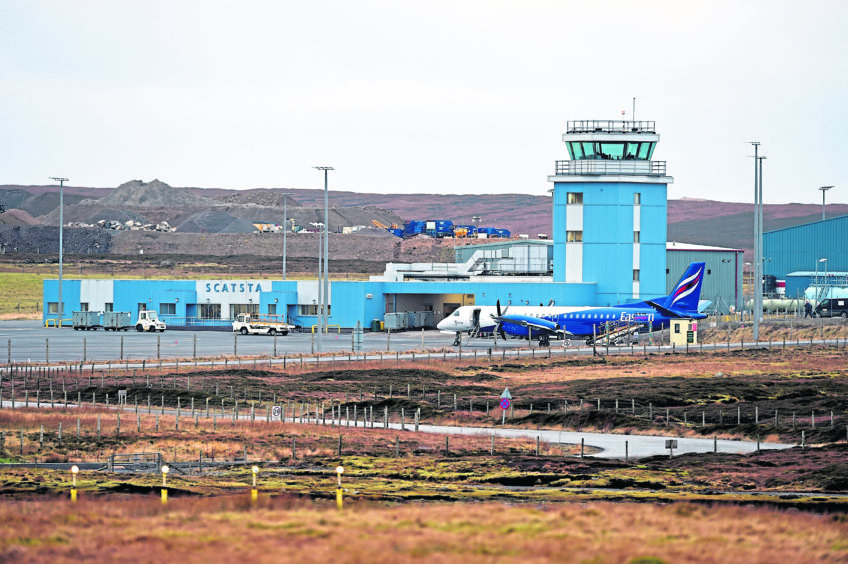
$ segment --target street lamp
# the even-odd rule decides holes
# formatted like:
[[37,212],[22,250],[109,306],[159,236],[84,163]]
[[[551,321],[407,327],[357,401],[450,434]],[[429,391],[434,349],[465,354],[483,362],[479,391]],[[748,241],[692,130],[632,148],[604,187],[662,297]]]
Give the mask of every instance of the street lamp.
[[[762,317],[763,299],[764,258],[763,230],[764,232],[763,206],[763,162],[767,157],[763,156],[759,156],[757,160],[758,166],[759,213],[758,219],[759,231],[758,235],[759,239],[758,243],[759,253],[758,257],[759,275],[757,281],[757,315],[758,319]],[[758,337],[758,330],[755,336],[755,341]]]
[[[328,172],[335,169],[330,166],[316,166],[315,169],[320,170],[324,172],[324,232],[323,237],[324,249],[323,266],[324,270],[323,281],[323,302],[321,310],[319,313],[322,317],[321,327],[326,328],[328,314],[327,310],[329,306],[329,293],[328,288],[329,284],[328,273],[328,262],[329,258],[328,249],[328,232],[329,228],[328,213]],[[321,338],[318,339],[318,349],[320,353]]]
[[751,142],[754,148],[754,240],[753,280],[752,294],[753,302],[752,312],[753,320],[753,336],[755,341],[758,340],[760,312],[757,311],[759,304],[758,298],[759,294],[757,288],[761,288],[761,283],[760,270],[762,266],[760,258],[761,254],[760,241],[761,226],[760,219],[760,200],[761,196],[759,171],[761,162],[759,158],[758,151],[760,143],[756,141]]
[[63,183],[69,179],[61,177],[51,177],[49,178],[60,183],[60,193],[59,246],[59,268],[58,272],[59,276],[58,299],[58,322],[56,327],[61,327],[63,315],[63,296],[62,292],[63,286]]
[[827,191],[833,188],[835,186],[822,186],[818,189],[822,192],[822,219],[824,222],[825,218],[825,197],[826,191]]

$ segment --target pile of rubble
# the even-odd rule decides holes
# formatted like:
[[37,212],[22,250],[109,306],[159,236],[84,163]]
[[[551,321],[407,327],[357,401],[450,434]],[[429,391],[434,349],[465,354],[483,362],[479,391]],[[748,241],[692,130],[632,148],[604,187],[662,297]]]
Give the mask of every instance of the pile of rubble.
[[133,220],[128,220],[124,223],[114,220],[108,220],[102,219],[93,224],[78,222],[70,222],[65,225],[67,227],[100,227],[106,229],[117,231],[140,231],[175,232],[176,228],[169,225],[167,221],[163,221],[155,225],[150,223],[146,224]]

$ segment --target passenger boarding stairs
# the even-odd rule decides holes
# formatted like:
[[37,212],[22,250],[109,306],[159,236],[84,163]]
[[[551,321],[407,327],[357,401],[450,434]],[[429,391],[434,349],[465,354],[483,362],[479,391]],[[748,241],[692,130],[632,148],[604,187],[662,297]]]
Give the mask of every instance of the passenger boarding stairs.
[[587,340],[587,344],[592,345],[624,345],[635,340],[638,333],[645,325],[619,321],[617,322],[606,322],[603,332],[597,334]]

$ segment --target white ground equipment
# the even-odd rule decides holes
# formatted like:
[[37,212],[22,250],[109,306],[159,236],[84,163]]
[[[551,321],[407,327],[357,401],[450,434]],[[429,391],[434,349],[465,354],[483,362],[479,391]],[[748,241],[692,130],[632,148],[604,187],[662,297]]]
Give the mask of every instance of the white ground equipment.
[[237,315],[232,324],[233,331],[241,333],[243,335],[251,334],[286,335],[293,330],[293,326],[286,323],[284,316],[280,315],[264,314],[254,314],[242,313]]
[[146,331],[151,332],[159,331],[164,332],[166,328],[166,324],[158,319],[158,315],[156,311],[152,310],[139,311],[139,315],[135,325],[137,331],[140,332]]

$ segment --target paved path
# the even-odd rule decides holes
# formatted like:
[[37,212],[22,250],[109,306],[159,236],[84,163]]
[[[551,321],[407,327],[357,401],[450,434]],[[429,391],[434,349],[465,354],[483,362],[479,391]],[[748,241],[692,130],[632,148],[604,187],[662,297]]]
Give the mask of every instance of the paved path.
[[[497,427],[462,427],[427,425],[419,425],[419,431],[427,433],[483,436],[488,437],[492,435],[501,438],[517,438],[534,439],[538,436],[542,442],[558,444],[562,443],[579,445],[583,439],[585,445],[602,449],[599,453],[591,456],[613,459],[624,459],[626,455],[632,459],[669,454],[669,450],[665,448],[665,441],[674,437],[566,431],[520,429]],[[695,438],[677,438],[677,447],[674,451],[675,455],[689,453],[706,453],[716,451],[722,453],[751,453],[757,450],[756,442],[736,440],[719,440]],[[773,443],[760,443],[760,449],[782,449],[791,448],[796,445]],[[390,428],[399,429],[400,424],[390,424]],[[406,424],[407,430],[414,427]]]
[[[758,446],[756,442],[739,440],[718,440],[699,438],[678,438],[666,436],[634,435],[569,431],[523,429],[503,427],[468,427],[419,424],[419,432],[446,435],[461,435],[513,439],[520,438],[533,440],[537,437],[544,443],[580,445],[582,439],[585,446],[600,449],[598,453],[586,456],[613,459],[635,459],[670,454],[664,443],[669,439],[677,440],[677,446],[674,450],[674,454],[719,452],[745,454],[755,452]],[[792,448],[797,445],[761,442],[759,446],[760,450]],[[316,425],[314,418],[300,424],[292,418],[287,417],[285,422],[297,424]],[[42,401],[39,405],[30,400],[29,407],[51,408],[50,403]],[[255,419],[256,424],[269,424],[258,413]],[[389,422],[388,429],[401,430],[401,424]],[[405,432],[414,432],[414,423],[405,423]],[[12,408],[12,401],[2,400],[2,409]],[[176,415],[176,409],[166,408],[165,415]],[[15,408],[25,407],[24,401],[15,400]],[[239,420],[250,420],[250,414],[239,414]],[[122,411],[134,413],[135,407],[125,406]],[[374,429],[384,429],[383,423],[375,421]],[[347,428],[345,420],[341,420],[340,429]],[[228,414],[218,416],[223,419],[232,417]],[[54,408],[62,408],[64,404],[56,403]],[[358,429],[362,429],[362,421],[357,421]],[[67,407],[76,408],[76,404],[68,404]],[[332,426],[328,418],[326,427]],[[184,409],[184,419],[189,417]]]

